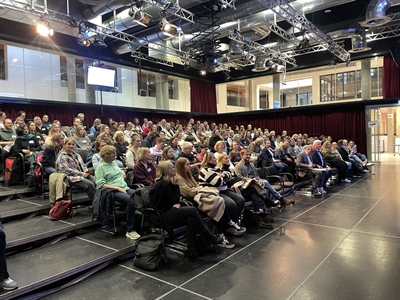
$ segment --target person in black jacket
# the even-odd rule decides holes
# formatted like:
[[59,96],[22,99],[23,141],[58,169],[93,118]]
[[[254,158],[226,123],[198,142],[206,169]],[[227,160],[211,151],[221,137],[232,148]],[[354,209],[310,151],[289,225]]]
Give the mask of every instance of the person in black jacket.
[[188,258],[191,260],[197,260],[197,255],[195,245],[196,228],[210,242],[216,244],[221,242],[222,238],[212,235],[205,226],[196,208],[192,206],[180,206],[180,190],[174,177],[176,174],[176,170],[171,161],[161,161],[158,166],[157,171],[159,176],[157,180],[149,194],[151,203],[154,203],[154,208],[163,212],[166,225],[175,227],[179,226],[186,225],[186,235],[188,247]]
[[55,165],[56,159],[59,152],[62,148],[64,144],[64,135],[61,133],[57,133],[52,136],[51,140],[51,144],[45,147],[41,163],[44,170],[49,175],[56,172]]
[[29,134],[29,130],[28,125],[24,124],[20,124],[16,130],[17,136],[18,136],[15,142],[14,147],[14,153],[21,153],[25,156],[25,160],[29,162],[31,167],[32,167],[34,162],[35,162],[35,157],[34,152],[37,151],[41,151],[41,147],[38,140],[37,139],[35,135]]
[[7,269],[5,253],[6,251],[6,236],[3,229],[3,226],[0,218],[0,287],[4,289],[5,290],[13,290],[17,288],[18,287],[17,282],[16,282],[10,278]]

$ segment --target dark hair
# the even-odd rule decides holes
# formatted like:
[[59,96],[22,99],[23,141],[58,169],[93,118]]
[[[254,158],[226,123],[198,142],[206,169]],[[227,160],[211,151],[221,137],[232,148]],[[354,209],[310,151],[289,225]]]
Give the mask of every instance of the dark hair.
[[23,134],[24,128],[27,127],[28,127],[28,131],[29,129],[29,128],[27,124],[23,123],[21,124],[16,128],[16,132],[18,136],[24,135]]

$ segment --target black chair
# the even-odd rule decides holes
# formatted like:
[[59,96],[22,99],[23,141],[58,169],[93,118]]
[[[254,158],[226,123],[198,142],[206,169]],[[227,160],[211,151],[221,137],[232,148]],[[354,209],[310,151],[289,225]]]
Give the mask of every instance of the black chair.
[[264,167],[264,169],[267,175],[267,180],[272,184],[279,182],[279,186],[283,184],[283,188],[281,190],[281,194],[283,197],[293,192],[295,181],[293,175],[290,173],[281,173],[279,174],[277,169],[272,165],[273,166]]

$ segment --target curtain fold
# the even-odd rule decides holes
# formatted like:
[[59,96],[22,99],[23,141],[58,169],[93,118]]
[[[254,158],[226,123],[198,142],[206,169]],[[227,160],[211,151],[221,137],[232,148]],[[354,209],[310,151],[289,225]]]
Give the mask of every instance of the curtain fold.
[[217,114],[217,107],[216,92],[215,83],[202,81],[200,80],[195,80],[191,79],[190,82],[191,107],[191,112],[206,113]]
[[395,98],[400,97],[400,68],[396,64],[393,59],[391,55],[385,55],[383,63],[382,86],[383,98]]

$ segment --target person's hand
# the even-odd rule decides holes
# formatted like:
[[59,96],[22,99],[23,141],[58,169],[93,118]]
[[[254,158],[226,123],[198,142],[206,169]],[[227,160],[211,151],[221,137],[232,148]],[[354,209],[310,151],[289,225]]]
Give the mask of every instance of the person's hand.
[[326,166],[326,169],[331,170],[331,167],[330,166]]
[[175,204],[174,203],[173,208],[178,209],[180,208],[180,204]]
[[322,168],[322,166],[318,165],[317,164],[317,168],[323,169]]
[[314,166],[312,164],[308,164],[308,166],[310,169]]
[[118,188],[118,191],[123,193],[126,194],[127,194],[127,191],[126,190],[122,188]]
[[82,175],[85,179],[86,178],[90,176],[90,173],[88,172],[83,172]]
[[285,159],[288,161],[292,161],[292,159],[288,157],[288,158]]

